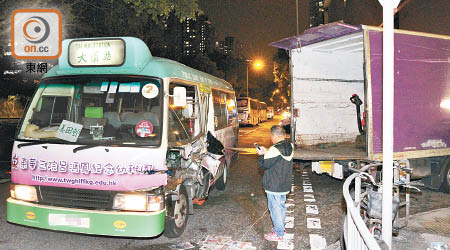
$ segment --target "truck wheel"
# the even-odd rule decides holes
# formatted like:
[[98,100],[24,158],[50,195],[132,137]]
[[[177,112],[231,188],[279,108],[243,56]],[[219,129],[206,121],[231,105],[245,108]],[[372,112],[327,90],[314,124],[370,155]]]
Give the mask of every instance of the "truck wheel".
[[169,238],[175,238],[180,236],[184,232],[188,219],[189,215],[189,211],[188,196],[186,188],[182,184],[179,191],[179,198],[177,201],[173,201],[169,198],[167,206],[169,216],[166,216],[165,222],[165,226],[164,235]]
[[225,190],[227,182],[228,176],[228,168],[226,162],[224,162],[223,165],[224,165],[223,167],[224,169],[222,175],[218,181],[217,181],[216,185],[218,190]]
[[444,172],[443,180],[441,188],[441,190],[447,193],[450,193],[450,162],[448,165],[447,163],[446,170]]

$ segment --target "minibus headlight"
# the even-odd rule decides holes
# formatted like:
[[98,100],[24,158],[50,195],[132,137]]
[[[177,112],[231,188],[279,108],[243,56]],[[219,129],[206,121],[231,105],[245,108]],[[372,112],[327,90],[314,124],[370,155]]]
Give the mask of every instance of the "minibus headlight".
[[36,202],[38,201],[37,196],[37,192],[35,187],[34,186],[22,185],[11,185],[10,191],[11,195],[11,197],[17,199],[27,201]]
[[164,197],[161,193],[156,195],[145,193],[120,193],[115,196],[113,205],[113,209],[119,210],[136,211],[158,211],[164,209]]

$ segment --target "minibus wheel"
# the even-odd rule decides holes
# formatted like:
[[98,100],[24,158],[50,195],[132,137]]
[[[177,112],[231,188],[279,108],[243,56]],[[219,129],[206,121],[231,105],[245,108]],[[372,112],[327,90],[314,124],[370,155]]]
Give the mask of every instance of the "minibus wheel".
[[188,220],[189,214],[189,209],[188,196],[187,191],[184,185],[181,185],[179,191],[179,196],[177,201],[168,200],[167,209],[168,215],[165,220],[165,226],[164,235],[169,238],[175,238],[180,236],[184,231]]
[[223,164],[223,169],[224,169],[222,174],[220,178],[217,182],[216,185],[218,190],[225,190],[227,182],[228,176],[228,168],[225,160]]
[[445,170],[443,172],[443,179],[441,187],[441,190],[447,193],[450,193],[450,161],[449,163],[448,161],[447,166],[444,167]]

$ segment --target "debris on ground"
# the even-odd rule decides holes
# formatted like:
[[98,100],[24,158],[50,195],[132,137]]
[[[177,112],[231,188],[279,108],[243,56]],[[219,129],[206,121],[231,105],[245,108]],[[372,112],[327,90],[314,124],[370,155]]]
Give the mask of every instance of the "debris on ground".
[[231,239],[233,238],[226,236],[212,236],[208,235],[208,236],[199,242],[198,243],[200,249],[205,250],[256,250],[257,248],[253,246],[251,242],[235,241]]
[[169,246],[170,249],[175,250],[180,250],[193,249],[199,246],[196,246],[198,245],[193,244],[190,242],[182,242],[184,243],[179,243]]

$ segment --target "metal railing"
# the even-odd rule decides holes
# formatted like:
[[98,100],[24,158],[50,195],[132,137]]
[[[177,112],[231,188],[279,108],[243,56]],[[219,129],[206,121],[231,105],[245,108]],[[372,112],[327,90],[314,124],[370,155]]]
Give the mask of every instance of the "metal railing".
[[[357,250],[363,249],[376,250],[381,250],[381,248],[378,244],[376,240],[370,232],[361,216],[360,210],[361,204],[361,177],[363,174],[362,172],[358,172],[353,174],[346,179],[343,186],[343,193],[344,197],[347,207],[347,213],[342,230],[344,231],[344,238],[346,249]],[[349,191],[350,185],[353,181],[355,179],[354,200],[352,198]]]

